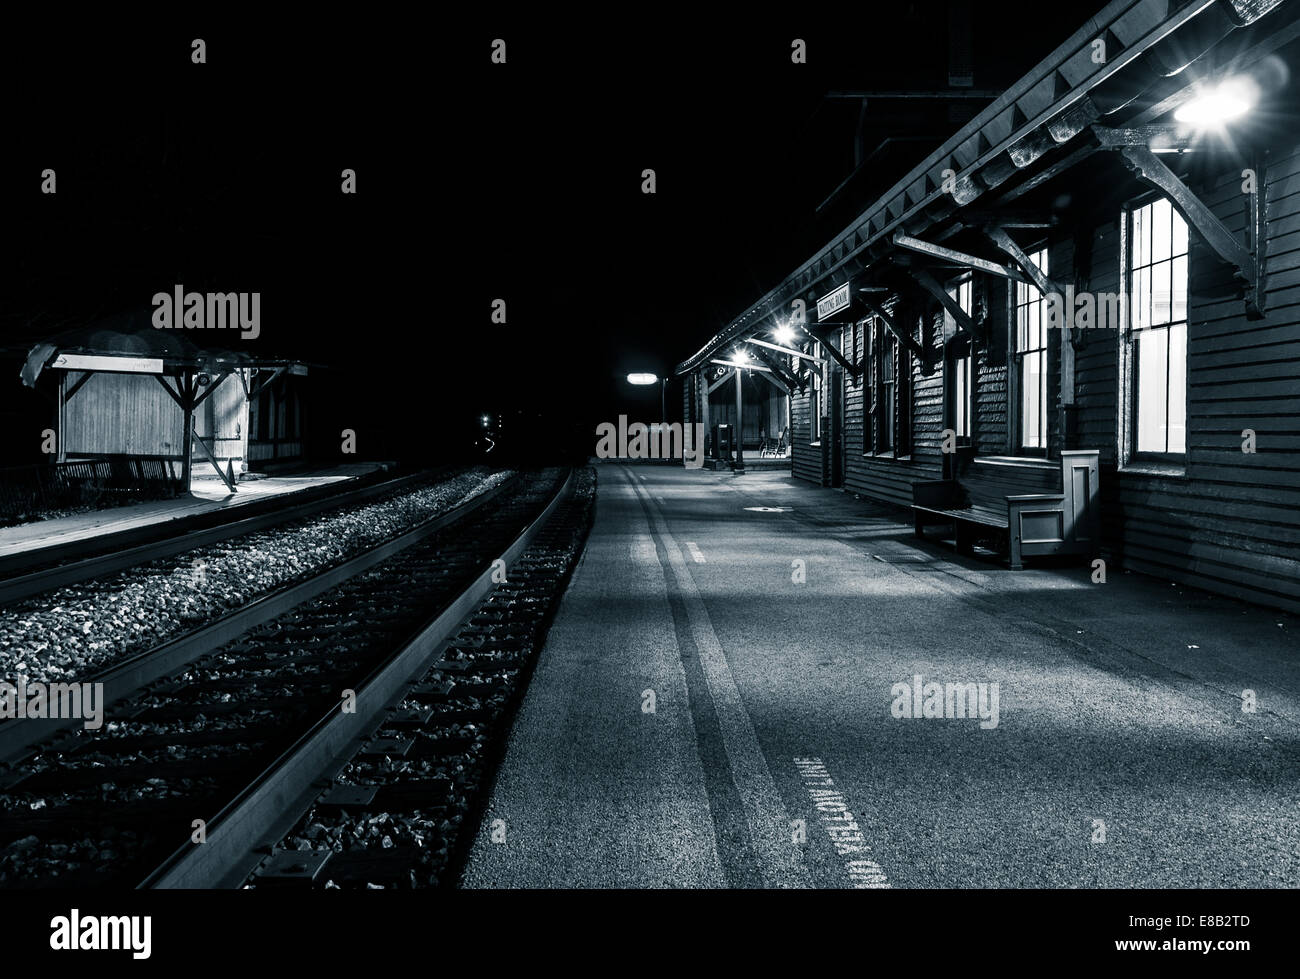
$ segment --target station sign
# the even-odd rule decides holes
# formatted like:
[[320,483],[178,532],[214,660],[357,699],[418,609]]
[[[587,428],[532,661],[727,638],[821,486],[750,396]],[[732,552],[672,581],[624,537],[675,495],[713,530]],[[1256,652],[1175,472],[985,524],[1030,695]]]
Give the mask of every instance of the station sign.
[[817,300],[817,315],[820,322],[829,316],[849,306],[851,301],[850,294],[850,284],[846,282],[828,294]]

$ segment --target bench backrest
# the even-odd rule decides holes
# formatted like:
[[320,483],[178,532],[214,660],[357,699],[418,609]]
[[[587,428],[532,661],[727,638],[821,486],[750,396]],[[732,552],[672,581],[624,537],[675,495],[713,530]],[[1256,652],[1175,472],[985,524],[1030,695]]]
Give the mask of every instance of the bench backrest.
[[975,459],[957,480],[965,492],[965,499],[971,504],[1005,512],[1007,496],[1037,493],[1061,493],[1061,469],[1055,463],[1051,468],[1009,462]]

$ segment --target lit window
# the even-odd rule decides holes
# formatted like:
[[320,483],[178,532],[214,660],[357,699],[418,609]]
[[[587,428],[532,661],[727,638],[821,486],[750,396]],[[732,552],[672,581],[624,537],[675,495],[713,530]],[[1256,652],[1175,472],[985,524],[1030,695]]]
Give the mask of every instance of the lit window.
[[[968,444],[972,434],[972,421],[974,410],[973,359],[972,350],[968,341],[964,354],[953,358],[954,376],[953,380],[954,430],[959,440]],[[963,312],[970,316],[972,311],[972,279],[968,277],[948,290],[950,295],[956,299]],[[950,314],[945,313],[950,331],[956,329],[956,323]]]
[[896,390],[896,341],[892,335],[888,335],[882,330],[882,351],[880,361],[880,385],[878,439],[878,451],[884,452],[892,450],[894,446],[893,438],[895,426]]
[[1127,339],[1132,389],[1132,432],[1134,452],[1179,456],[1186,453],[1186,376],[1188,296],[1188,226],[1165,197],[1130,212],[1129,239],[1129,327]]
[[[810,410],[811,414],[810,433],[810,443],[819,443],[821,436],[822,397],[822,378],[821,365],[812,362],[810,370],[811,379],[810,392]],[[812,347],[810,343],[808,352],[812,353]]]
[[[1047,443],[1047,358],[1045,298],[1033,283],[1017,282],[1015,301],[1016,332],[1015,355],[1018,390],[1018,426],[1020,449],[1025,450],[1046,450]],[[1045,275],[1049,274],[1047,248],[1029,255],[1030,260]]]

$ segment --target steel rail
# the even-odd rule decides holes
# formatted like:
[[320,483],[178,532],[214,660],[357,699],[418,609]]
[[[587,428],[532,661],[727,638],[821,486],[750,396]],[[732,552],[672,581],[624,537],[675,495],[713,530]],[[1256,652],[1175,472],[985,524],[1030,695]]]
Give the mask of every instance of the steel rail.
[[[492,565],[487,566],[445,609],[429,618],[356,688],[356,713],[344,713],[337,704],[328,708],[311,727],[206,824],[206,842],[183,844],[141,883],[139,888],[236,888],[265,858],[268,849],[287,832],[320,794],[320,780],[343,766],[381,722],[389,704],[436,661],[438,653],[494,586]],[[542,512],[525,527],[501,556],[507,567],[518,559],[571,491],[575,476],[572,469]]]

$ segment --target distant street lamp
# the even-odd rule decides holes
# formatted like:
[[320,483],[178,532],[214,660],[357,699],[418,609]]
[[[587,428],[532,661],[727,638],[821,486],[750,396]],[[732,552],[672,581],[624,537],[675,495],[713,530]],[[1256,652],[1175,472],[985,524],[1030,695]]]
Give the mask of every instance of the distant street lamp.
[[666,424],[666,386],[668,378],[660,379],[656,374],[648,372],[635,372],[627,375],[627,382],[635,386],[647,386],[660,383],[661,387],[661,422]]

